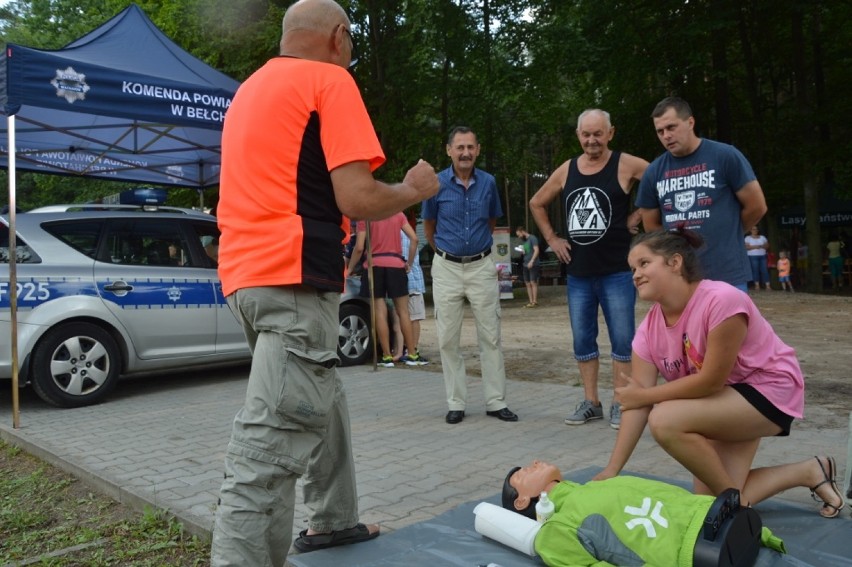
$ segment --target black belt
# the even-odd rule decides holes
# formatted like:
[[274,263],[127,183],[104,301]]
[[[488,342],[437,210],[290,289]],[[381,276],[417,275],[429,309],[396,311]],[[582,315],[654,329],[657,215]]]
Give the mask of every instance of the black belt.
[[449,261],[457,263],[465,264],[477,261],[490,255],[491,251],[490,248],[478,254],[471,256],[456,256],[443,251],[439,249],[436,249],[436,254]]

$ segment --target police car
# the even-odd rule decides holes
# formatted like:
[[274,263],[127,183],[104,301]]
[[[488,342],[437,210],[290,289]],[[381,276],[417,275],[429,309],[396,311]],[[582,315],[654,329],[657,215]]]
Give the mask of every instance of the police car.
[[[57,205],[16,214],[17,336],[20,383],[29,383],[43,400],[58,407],[77,407],[100,402],[114,388],[120,375],[238,363],[251,358],[244,335],[225,301],[217,273],[218,230],[214,216],[188,209],[117,205]],[[372,350],[368,308],[357,294],[348,293],[342,298],[339,352],[344,364],[362,363]],[[8,216],[0,216],[0,378],[11,378],[11,302],[9,284],[9,239]]]

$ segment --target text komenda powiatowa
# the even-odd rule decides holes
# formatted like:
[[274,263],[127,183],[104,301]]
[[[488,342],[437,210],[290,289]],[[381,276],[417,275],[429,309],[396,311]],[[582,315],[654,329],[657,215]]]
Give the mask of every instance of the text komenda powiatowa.
[[140,83],[129,81],[122,81],[122,93],[126,94],[163,100],[172,101],[171,108],[172,115],[212,122],[223,122],[225,113],[230,106],[232,99],[229,97],[198,92],[193,92],[180,89]]

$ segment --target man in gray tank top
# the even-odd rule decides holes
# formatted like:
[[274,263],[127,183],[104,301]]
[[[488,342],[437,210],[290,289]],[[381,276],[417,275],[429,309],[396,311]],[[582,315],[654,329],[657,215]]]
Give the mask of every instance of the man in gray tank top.
[[672,229],[679,226],[700,232],[704,245],[697,251],[704,278],[726,282],[746,292],[751,270],[743,237],[746,231],[757,224],[767,211],[764,193],[748,160],[738,149],[730,145],[699,137],[695,131],[695,119],[689,104],[679,97],[668,97],[659,102],[652,113],[655,131],[666,151],[650,164],[637,189],[636,206],[640,208],[645,230]]

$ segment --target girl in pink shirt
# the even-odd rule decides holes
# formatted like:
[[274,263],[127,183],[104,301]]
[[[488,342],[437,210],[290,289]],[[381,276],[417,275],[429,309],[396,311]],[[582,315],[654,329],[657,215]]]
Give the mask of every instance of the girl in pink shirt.
[[[693,474],[695,493],[718,495],[729,487],[740,489],[743,502],[753,505],[784,490],[798,486],[810,487],[813,496],[822,502],[821,516],[836,517],[845,504],[836,484],[836,464],[832,457],[817,457],[802,462],[752,469],[752,463],[762,437],[789,435],[792,419],[803,417],[804,381],[794,350],[781,341],[747,295],[726,283],[700,279],[696,250],[702,243],[696,232],[682,229],[674,232],[656,231],[635,238],[628,257],[639,298],[655,302],[635,334],[629,384],[617,390],[622,403],[622,422],[608,466],[595,478],[599,480],[617,475],[628,461],[647,423],[658,444]],[[665,380],[657,385],[658,373]]]

